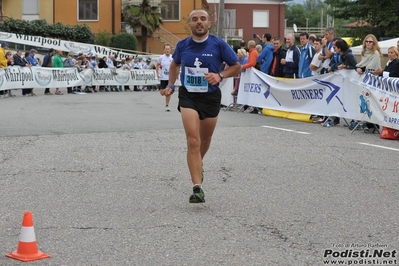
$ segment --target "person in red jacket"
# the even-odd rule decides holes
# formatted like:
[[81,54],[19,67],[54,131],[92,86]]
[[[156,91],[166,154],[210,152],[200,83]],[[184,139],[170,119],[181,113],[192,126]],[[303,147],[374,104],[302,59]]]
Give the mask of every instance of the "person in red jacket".
[[257,50],[256,48],[256,44],[254,40],[250,40],[248,43],[248,47],[249,51],[248,59],[247,63],[242,66],[242,70],[249,69],[247,68],[255,67],[257,62],[258,55],[259,55]]

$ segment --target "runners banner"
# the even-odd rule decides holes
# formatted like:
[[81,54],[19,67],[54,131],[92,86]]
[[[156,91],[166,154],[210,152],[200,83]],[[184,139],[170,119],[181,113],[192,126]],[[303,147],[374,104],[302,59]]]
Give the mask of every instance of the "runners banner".
[[21,44],[28,45],[35,47],[52,48],[56,50],[60,50],[68,52],[81,52],[85,54],[91,52],[95,54],[99,57],[114,55],[117,60],[120,60],[129,56],[136,56],[136,54],[125,53],[120,51],[115,50],[102,46],[95,45],[91,44],[67,41],[62,40],[48,37],[43,37],[30,35],[9,33],[5,32],[0,32],[0,41],[3,41]]
[[28,67],[12,66],[14,67],[0,68],[0,90],[30,88],[50,88],[80,86],[104,85],[108,86],[123,85],[155,85],[159,84],[155,70],[122,70],[118,69],[114,70],[110,69],[86,69],[79,72],[77,68],[54,68]]
[[396,84],[399,82],[396,78],[382,78],[368,73],[359,76],[354,70],[342,70],[332,73],[301,79],[279,79],[265,74],[253,68],[242,72],[237,101],[238,103],[252,106],[290,112],[294,112],[327,116],[334,116],[365,121],[382,125],[393,128],[399,128],[398,113],[399,95]]

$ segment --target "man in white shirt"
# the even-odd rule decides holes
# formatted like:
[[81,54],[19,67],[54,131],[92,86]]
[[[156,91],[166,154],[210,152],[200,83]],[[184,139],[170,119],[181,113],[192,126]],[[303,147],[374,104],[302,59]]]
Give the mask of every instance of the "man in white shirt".
[[314,56],[312,62],[311,60],[310,68],[312,71],[313,76],[315,76],[320,75],[320,74],[322,63],[323,60],[319,59],[319,55],[321,54],[321,39],[317,38],[316,38],[313,43],[315,50],[316,48],[316,53]]
[[[173,59],[171,53],[171,49],[170,45],[165,44],[164,49],[164,54],[159,57],[156,67],[156,71],[159,79],[160,79],[160,93],[163,97],[164,95],[164,90],[168,84],[169,80],[169,74],[170,66],[172,62]],[[171,97],[171,95],[167,96],[165,96],[166,105],[165,106],[165,111],[170,112],[169,104]]]

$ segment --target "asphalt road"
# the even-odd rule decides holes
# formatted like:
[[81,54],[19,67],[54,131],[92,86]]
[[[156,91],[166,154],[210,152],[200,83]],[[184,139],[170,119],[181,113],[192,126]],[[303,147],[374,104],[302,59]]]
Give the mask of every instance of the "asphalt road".
[[[276,265],[280,266],[325,265],[325,252],[333,252],[339,260],[346,250],[352,250],[352,258],[344,257],[345,262],[363,259],[393,260],[397,254],[393,253],[384,258],[354,256],[353,251],[371,250],[395,251],[399,248],[398,167],[399,142],[380,139],[377,134],[366,134],[358,130],[352,134],[346,127],[323,128],[319,125],[232,111],[221,112],[211,147],[204,161],[206,204],[188,204],[191,184],[186,163],[186,144],[179,113],[176,109],[177,95],[173,95],[170,114],[164,111],[164,101],[158,92],[116,92],[81,95],[46,96],[38,89],[34,89],[38,97],[21,97],[17,90],[17,98],[0,99],[0,251],[5,254],[17,248],[23,212],[32,211],[38,248],[52,257],[28,265]],[[2,255],[0,265],[23,265]]]

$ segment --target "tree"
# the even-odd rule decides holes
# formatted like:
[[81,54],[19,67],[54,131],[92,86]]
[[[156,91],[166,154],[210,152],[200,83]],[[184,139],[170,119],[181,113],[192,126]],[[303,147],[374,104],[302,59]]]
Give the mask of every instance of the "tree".
[[[321,28],[323,33],[327,23],[327,15],[329,10],[332,10],[332,7],[327,5],[321,0],[306,0],[303,4],[299,4],[295,3],[291,4],[286,4],[285,15],[286,20],[287,18],[287,26],[289,27],[295,23],[299,27],[305,28],[307,23],[309,28]],[[334,16],[334,26],[336,30],[337,36],[348,36],[352,35],[349,29],[343,28],[342,26],[354,21],[348,19],[348,17],[338,19]]]
[[12,33],[29,35],[45,37],[49,37],[73,41],[87,43],[94,43],[94,35],[89,27],[85,24],[81,25],[73,25],[75,26],[64,25],[61,23],[49,24],[44,20],[35,20],[31,21],[9,18],[0,23],[0,31],[7,32],[12,32]]
[[122,33],[112,36],[110,45],[115,48],[119,48],[123,49],[136,51],[137,49],[138,43],[137,39],[133,34],[127,33]]
[[147,38],[148,34],[152,34],[156,29],[158,29],[163,22],[159,11],[162,6],[161,3],[155,6],[151,5],[149,0],[144,0],[139,4],[133,4],[128,2],[125,6],[123,10],[123,20],[133,29],[141,28],[142,48],[142,52],[146,52],[147,44]]
[[96,34],[95,35],[95,44],[103,46],[107,46],[108,47],[110,46],[113,35],[110,33],[106,31],[102,31]]
[[367,22],[366,26],[359,27],[355,33],[358,37],[363,37],[368,34],[371,33],[375,34],[377,38],[387,36],[394,37],[399,36],[399,16],[397,16],[397,12],[399,9],[399,1],[395,0],[381,0],[377,1],[365,0],[326,0],[326,4],[330,4],[332,8],[331,13],[335,18],[342,19],[352,19],[352,21],[363,21]]

